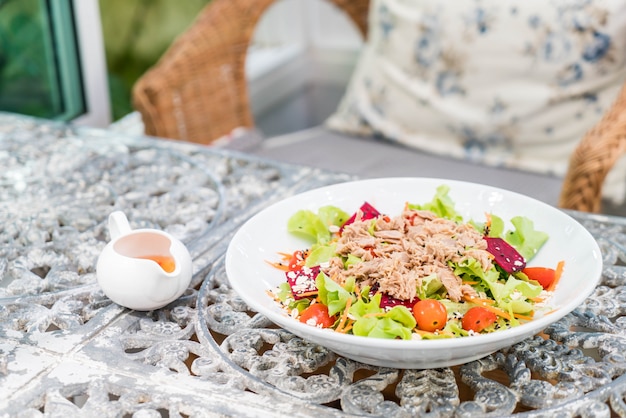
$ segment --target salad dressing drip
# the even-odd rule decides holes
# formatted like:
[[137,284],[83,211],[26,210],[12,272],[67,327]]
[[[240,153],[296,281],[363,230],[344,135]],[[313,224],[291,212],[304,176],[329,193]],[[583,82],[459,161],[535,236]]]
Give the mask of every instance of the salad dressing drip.
[[143,256],[138,256],[134,258],[151,260],[157,263],[165,272],[170,273],[174,272],[176,265],[174,258],[170,255],[147,255]]

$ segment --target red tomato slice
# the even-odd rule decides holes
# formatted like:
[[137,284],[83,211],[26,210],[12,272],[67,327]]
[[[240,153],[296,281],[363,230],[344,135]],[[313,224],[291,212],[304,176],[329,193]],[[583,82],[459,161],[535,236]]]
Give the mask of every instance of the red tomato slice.
[[531,280],[536,280],[545,290],[549,287],[555,278],[556,271],[553,269],[545,267],[526,267],[521,271]]
[[[313,326],[320,326],[323,328],[327,328],[333,325],[336,320],[335,316],[331,317],[329,314],[327,306],[321,303],[316,303],[311,305],[302,311],[299,318],[300,322],[306,323]],[[313,323],[310,322],[311,319]]]
[[481,307],[472,307],[466,312],[461,321],[462,328],[469,331],[480,332],[492,324],[497,320],[496,314],[485,308]]
[[416,320],[418,329],[425,331],[432,332],[443,329],[445,327],[447,320],[447,311],[445,306],[440,301],[433,299],[424,299],[417,302],[413,307],[413,314]]
[[304,264],[305,259],[305,255],[302,251],[298,250],[292,254],[292,255],[289,261],[288,266],[289,270],[292,271],[296,270],[301,269]]

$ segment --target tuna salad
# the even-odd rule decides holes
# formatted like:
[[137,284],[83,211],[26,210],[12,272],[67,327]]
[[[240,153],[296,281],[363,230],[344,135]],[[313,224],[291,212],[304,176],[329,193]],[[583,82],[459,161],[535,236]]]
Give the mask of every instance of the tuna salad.
[[282,253],[280,261],[271,261],[272,265],[285,272],[285,282],[269,293],[291,317],[309,325],[364,337],[411,339],[456,338],[471,336],[509,328],[549,312],[549,299],[562,274],[564,263],[555,261],[554,266],[526,266],[548,239],[548,235],[535,229],[532,220],[521,216],[509,220],[510,229],[505,229],[506,222],[495,214],[487,214],[483,220],[464,220],[456,211],[447,186],[439,186],[432,201],[420,204],[408,203],[394,216],[383,214],[366,202],[351,215],[334,206],[320,207],[317,212],[301,209],[288,220],[288,231],[311,242],[310,248]]

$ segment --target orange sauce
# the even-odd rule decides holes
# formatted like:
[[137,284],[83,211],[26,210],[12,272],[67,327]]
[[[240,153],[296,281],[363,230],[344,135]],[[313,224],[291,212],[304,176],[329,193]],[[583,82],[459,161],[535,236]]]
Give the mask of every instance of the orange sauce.
[[136,257],[142,259],[146,259],[154,261],[166,272],[170,273],[174,271],[176,266],[175,261],[172,257],[168,256],[156,255],[149,255],[145,256]]

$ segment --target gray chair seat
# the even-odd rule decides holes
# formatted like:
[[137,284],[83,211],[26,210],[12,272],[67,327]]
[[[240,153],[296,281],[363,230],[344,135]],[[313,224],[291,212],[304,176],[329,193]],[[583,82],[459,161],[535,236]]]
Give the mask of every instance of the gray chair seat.
[[425,153],[383,140],[370,138],[358,138],[336,133],[321,126],[284,135],[256,141],[245,148],[245,152],[273,160],[352,174],[364,178],[387,177],[428,177],[466,181],[494,186],[513,191],[535,198],[551,205],[557,205],[563,179],[557,177],[486,166]]

